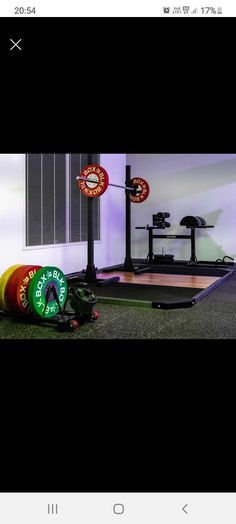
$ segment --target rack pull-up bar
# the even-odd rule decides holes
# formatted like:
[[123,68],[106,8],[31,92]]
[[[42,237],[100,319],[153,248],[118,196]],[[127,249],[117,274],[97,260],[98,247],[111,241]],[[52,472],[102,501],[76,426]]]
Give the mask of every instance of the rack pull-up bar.
[[[85,275],[85,280],[89,282],[96,282],[96,269],[94,263],[94,228],[93,224],[94,216],[94,202],[92,198],[87,200],[87,265]],[[93,162],[93,154],[88,155],[88,161]]]

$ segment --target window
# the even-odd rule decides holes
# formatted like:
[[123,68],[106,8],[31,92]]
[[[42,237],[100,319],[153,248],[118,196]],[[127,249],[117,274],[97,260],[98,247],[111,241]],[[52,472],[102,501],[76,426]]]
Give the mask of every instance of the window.
[[[87,241],[87,198],[80,192],[76,183],[76,177],[80,172],[89,162],[87,154],[26,154],[26,246],[35,246]],[[99,199],[94,199],[94,240],[100,240],[100,208]],[[92,162],[99,163],[99,155],[92,155]]]

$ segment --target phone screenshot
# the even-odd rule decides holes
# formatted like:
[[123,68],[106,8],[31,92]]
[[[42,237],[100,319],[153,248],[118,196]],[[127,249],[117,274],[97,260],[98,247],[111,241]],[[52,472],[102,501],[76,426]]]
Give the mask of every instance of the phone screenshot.
[[0,121],[0,384],[0,444],[1,456],[0,523],[7,524],[199,524],[236,523],[236,488],[234,478],[234,350],[236,334],[235,234],[236,152],[233,129],[234,65],[235,6],[227,0],[205,4],[192,0],[188,4],[171,1],[53,1],[17,2],[2,0],[0,7],[1,106]]

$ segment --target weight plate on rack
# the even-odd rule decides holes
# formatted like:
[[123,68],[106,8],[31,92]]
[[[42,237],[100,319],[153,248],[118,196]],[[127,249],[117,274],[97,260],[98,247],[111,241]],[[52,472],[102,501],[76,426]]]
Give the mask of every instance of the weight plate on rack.
[[[104,168],[96,164],[89,165],[81,171],[80,176],[86,178],[86,180],[78,180],[78,185],[82,193],[87,197],[97,197],[102,195],[106,190],[109,184],[109,178],[108,174]],[[96,182],[91,182],[89,179],[96,180]]]
[[[67,297],[67,284],[66,277],[60,269],[56,267],[47,266],[38,270],[33,277],[29,285],[28,294],[28,298],[30,310],[37,316],[45,318],[49,318],[55,315],[64,307]],[[46,304],[46,295],[49,288],[51,288],[51,292],[50,292],[47,305]],[[52,290],[54,290],[58,298],[58,303],[55,297]]]
[[145,179],[138,177],[131,179],[131,185],[136,186],[140,191],[141,192],[136,195],[131,193],[129,195],[130,200],[134,203],[141,203],[145,201],[148,197],[150,192],[150,188],[148,183]]

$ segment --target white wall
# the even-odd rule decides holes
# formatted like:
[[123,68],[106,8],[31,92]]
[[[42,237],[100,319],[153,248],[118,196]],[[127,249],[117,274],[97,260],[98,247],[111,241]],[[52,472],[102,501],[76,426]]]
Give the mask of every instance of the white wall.
[[[148,224],[152,225],[152,214],[162,211],[171,212],[168,220],[172,226],[159,234],[188,234],[189,230],[184,227],[179,226],[180,220],[187,215],[194,215],[203,216],[208,224],[215,225],[214,229],[196,230],[196,244],[198,260],[215,260],[226,255],[236,258],[236,154],[229,154],[133,154],[127,156],[127,162],[132,168],[132,176],[139,176],[145,178],[149,182],[151,190],[148,200],[141,204],[132,204],[132,257],[146,257],[148,250],[148,231],[135,230],[135,226],[140,226]],[[190,253],[190,241],[182,239],[170,240],[154,239],[154,253],[162,253],[162,245],[167,253],[175,254],[175,259],[189,259]]]
[[[58,245],[34,249],[25,247],[25,155],[11,154],[0,154],[0,194],[1,198],[0,213],[0,237],[1,245],[0,268],[0,275],[10,266],[17,263],[24,264],[54,265],[58,267],[65,273],[75,272],[85,268],[87,264],[87,243],[76,243],[68,246]],[[118,263],[122,263],[124,258],[124,223],[125,217],[124,192],[110,187],[101,198],[101,241],[95,242],[95,264],[98,268]],[[100,163],[108,172],[111,182],[124,184],[126,158],[126,154],[102,154]]]
[[[110,186],[101,199],[101,225],[102,245],[99,253],[97,253],[96,260],[97,267],[107,266],[123,263],[125,255],[125,191],[121,189]],[[125,176],[126,154],[102,154],[100,158],[100,163],[107,171],[109,175],[109,181],[116,184],[125,185]]]

